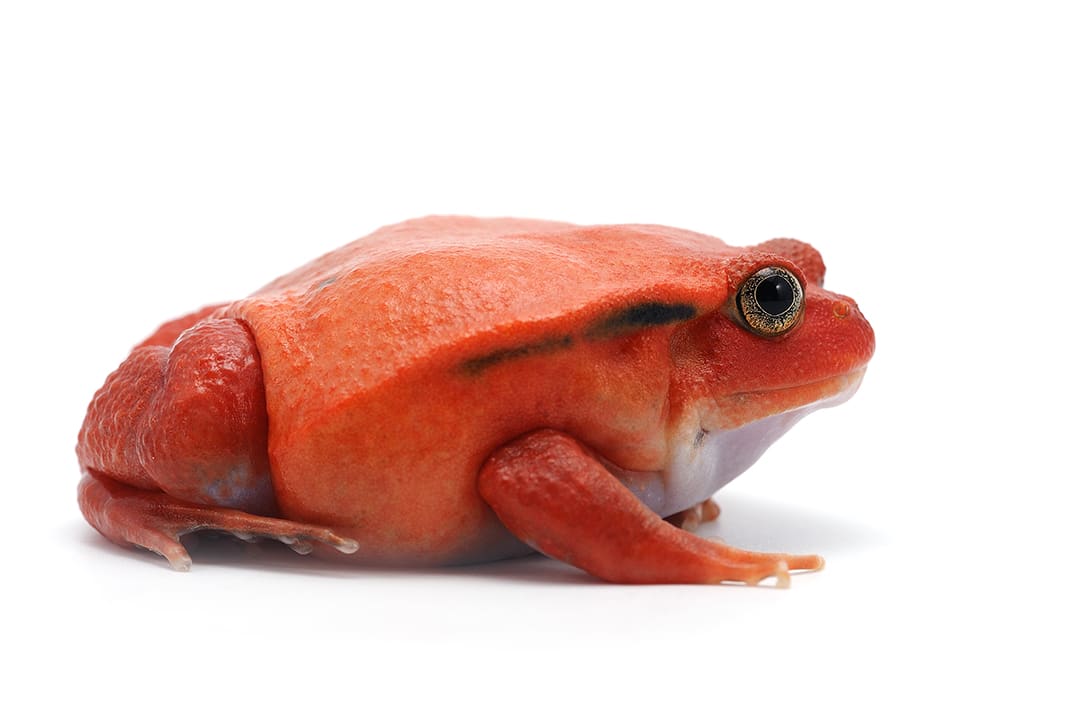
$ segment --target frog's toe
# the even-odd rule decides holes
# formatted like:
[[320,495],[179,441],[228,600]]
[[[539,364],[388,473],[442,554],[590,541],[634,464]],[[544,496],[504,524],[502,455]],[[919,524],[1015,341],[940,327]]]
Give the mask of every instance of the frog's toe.
[[172,537],[167,533],[147,528],[143,528],[131,533],[130,543],[150,550],[164,557],[174,571],[189,572],[192,562],[190,556],[185,548],[176,537]]
[[276,518],[254,515],[235,509],[203,506],[172,498],[160,492],[135,489],[95,473],[86,473],[79,487],[79,504],[87,520],[108,539],[120,545],[133,545],[151,550],[165,558],[174,570],[187,571],[191,565],[191,558],[179,538],[186,534],[203,530],[223,531],[250,543],[258,539],[271,539],[280,541],[302,555],[311,553],[316,543],[327,545],[344,554],[355,553],[360,546],[356,541],[339,535],[328,528]]
[[697,530],[701,524],[711,522],[717,519],[721,512],[720,507],[714,499],[710,498],[688,509],[664,518],[671,524],[689,532]]
[[729,558],[733,561],[741,563],[745,568],[738,576],[730,579],[753,586],[759,585],[771,578],[776,579],[772,586],[783,588],[790,587],[790,578],[792,573],[812,572],[820,570],[824,567],[824,559],[817,555],[796,555],[781,553],[767,553],[738,549],[727,545],[718,537],[712,537],[708,539]]
[[746,584],[753,586],[757,586],[767,579],[771,578],[775,579],[774,587],[786,589],[790,587],[790,573],[786,562],[781,560],[768,570],[766,574],[760,577],[750,577],[746,580]]
[[279,536],[277,539],[299,555],[307,555],[313,552],[314,546],[311,542],[295,536]]

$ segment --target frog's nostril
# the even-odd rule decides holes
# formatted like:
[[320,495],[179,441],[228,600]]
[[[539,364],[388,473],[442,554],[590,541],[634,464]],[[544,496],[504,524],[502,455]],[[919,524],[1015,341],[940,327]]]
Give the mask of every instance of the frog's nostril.
[[841,300],[837,300],[833,306],[833,312],[836,317],[840,319],[846,318],[850,313],[851,308],[848,302]]

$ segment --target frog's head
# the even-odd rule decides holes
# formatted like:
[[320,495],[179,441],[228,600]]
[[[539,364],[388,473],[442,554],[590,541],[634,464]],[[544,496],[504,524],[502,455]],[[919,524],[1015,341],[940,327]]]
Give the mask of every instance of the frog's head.
[[[780,239],[737,250],[726,267],[727,299],[718,309],[683,326],[673,339],[674,375],[671,396],[671,426],[668,475],[705,496],[750,466],[770,444],[810,411],[842,402],[855,393],[874,349],[874,333],[853,299],[822,289],[825,267],[819,252],[797,240]],[[709,488],[696,487],[710,477]]]
[[752,421],[830,399],[842,399],[856,388],[874,349],[874,333],[853,299],[823,289],[825,266],[819,253],[809,245],[792,239],[779,239],[741,250],[727,266],[727,301],[715,312],[687,330],[683,352],[689,377],[700,390],[703,382],[717,408],[716,427],[737,427]]

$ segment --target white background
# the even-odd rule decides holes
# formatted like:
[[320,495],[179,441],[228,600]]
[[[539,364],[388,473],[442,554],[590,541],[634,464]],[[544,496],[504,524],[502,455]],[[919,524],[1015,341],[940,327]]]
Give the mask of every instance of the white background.
[[[1078,147],[1078,24],[1060,3],[848,3],[633,4],[387,3],[382,11],[329,3],[8,3],[0,11],[0,227],[3,282],[3,634],[2,715],[33,718],[60,711],[132,717],[471,715],[490,716],[614,715],[904,717],[914,712],[1076,717],[1078,653],[1076,382]],[[211,301],[234,299],[314,256],[385,224],[428,213],[531,216],[580,222],[649,222],[688,227],[743,245],[786,234],[815,243],[829,266],[827,286],[854,296],[877,330],[879,349],[858,397],[806,421],[720,496],[725,515],[709,532],[748,547],[823,553],[827,570],[795,578],[791,588],[609,586],[545,558],[437,572],[343,570],[269,546],[257,550],[203,542],[189,574],[173,573],[155,556],[113,549],[86,525],[75,506],[75,436],[89,397],[132,346],[161,321]]]

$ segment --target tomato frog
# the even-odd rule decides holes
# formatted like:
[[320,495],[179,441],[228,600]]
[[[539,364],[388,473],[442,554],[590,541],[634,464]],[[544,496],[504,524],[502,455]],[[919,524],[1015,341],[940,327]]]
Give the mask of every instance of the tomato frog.
[[279,278],[245,299],[204,309],[165,324],[135,348],[92,399],[78,439],[80,509],[92,526],[114,543],[151,549],[181,571],[191,566],[180,536],[203,529],[282,541],[297,550],[373,564],[425,566],[482,562],[539,551],[608,581],[627,583],[789,582],[789,572],[820,569],[820,557],[743,551],[688,531],[719,512],[711,498],[807,412],[845,401],[858,387],[874,346],[874,333],[852,299],[822,289],[824,266],[818,251],[794,239],[774,239],[752,247],[731,247],[708,235],[656,225],[583,226],[536,220],[430,217],[387,226]]

